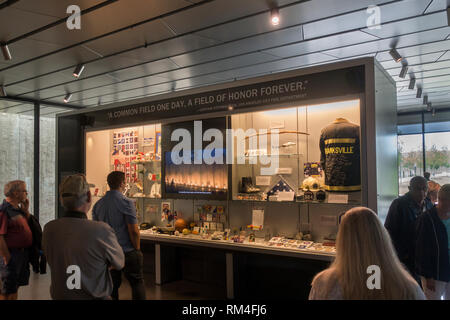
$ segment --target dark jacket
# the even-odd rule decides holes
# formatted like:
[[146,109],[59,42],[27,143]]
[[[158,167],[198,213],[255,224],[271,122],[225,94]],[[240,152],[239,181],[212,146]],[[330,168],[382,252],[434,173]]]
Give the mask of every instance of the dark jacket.
[[28,220],[28,224],[31,230],[33,238],[32,246],[28,249],[29,251],[29,261],[35,273],[46,274],[46,267],[47,263],[46,258],[42,251],[42,229],[37,218],[33,215],[30,215],[30,217]]
[[325,188],[329,191],[357,191],[361,189],[360,164],[360,127],[344,119],[336,119],[334,122],[324,128],[321,133],[319,145],[321,153],[321,158],[320,162],[325,174]]
[[415,272],[415,259],[416,225],[417,219],[423,212],[432,208],[433,206],[430,200],[427,197],[424,202],[424,207],[422,208],[412,199],[409,192],[408,193],[394,200],[391,205],[385,222],[385,226],[390,235],[398,256],[400,260],[409,270],[413,275]]
[[416,272],[420,275],[428,279],[434,279],[439,281],[448,282],[450,281],[450,266],[448,244],[448,236],[446,228],[444,224],[439,217],[435,206],[419,218],[417,222],[417,230],[416,253],[415,259],[416,263]]

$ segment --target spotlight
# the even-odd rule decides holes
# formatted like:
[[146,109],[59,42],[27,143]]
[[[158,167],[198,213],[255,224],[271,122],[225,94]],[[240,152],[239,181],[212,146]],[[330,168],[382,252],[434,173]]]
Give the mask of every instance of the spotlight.
[[432,109],[432,103],[430,102],[428,103],[427,104],[427,111],[431,111]]
[[447,10],[447,14],[448,26],[450,26],[450,7],[448,7]]
[[5,60],[11,60],[12,58],[12,56],[11,55],[8,47],[7,44],[3,43],[2,45],[1,43],[1,49]]
[[399,75],[400,78],[405,78],[406,75],[408,70],[408,66],[407,65],[403,65],[403,66]]
[[421,98],[422,94],[422,88],[420,87],[418,87],[417,90],[416,98]]
[[412,78],[411,76],[409,86],[408,88],[411,90],[413,90],[415,86],[416,80],[413,76]]
[[7,95],[6,90],[3,84],[2,86],[1,84],[0,89],[0,97],[6,97]]
[[68,103],[70,100],[72,96],[72,94],[71,93],[67,93],[66,96],[65,96],[63,101],[66,103]]
[[85,66],[81,64],[77,66],[76,66],[75,70],[73,72],[73,76],[77,78],[79,78],[85,67]]
[[402,57],[395,48],[392,48],[389,52],[392,57],[394,60],[394,61],[398,63],[398,62],[402,61],[403,58]]
[[428,97],[426,94],[423,98],[423,104],[426,105],[428,104]]
[[436,111],[434,107],[432,110],[432,116],[434,117],[436,113]]
[[271,9],[271,21],[272,25],[278,25],[280,21],[279,12],[280,11],[276,8],[272,8],[274,9]]

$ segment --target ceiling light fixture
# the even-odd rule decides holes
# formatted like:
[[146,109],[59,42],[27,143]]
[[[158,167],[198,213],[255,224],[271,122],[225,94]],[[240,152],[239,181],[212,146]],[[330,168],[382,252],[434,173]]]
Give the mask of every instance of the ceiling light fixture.
[[408,70],[408,66],[407,65],[403,65],[403,66],[399,75],[400,78],[405,78]]
[[71,93],[67,93],[63,100],[65,103],[68,103],[70,100],[72,96],[72,95]]
[[79,78],[85,67],[85,66],[81,64],[77,66],[76,67],[74,71],[73,74],[74,77]]
[[411,90],[413,90],[415,86],[416,80],[413,76],[412,78],[411,76],[409,86],[408,88]]
[[420,87],[418,87],[417,90],[416,98],[421,98],[422,94],[422,88]]
[[271,9],[271,21],[272,25],[278,25],[280,21],[279,12],[278,8],[275,8]]
[[403,58],[398,52],[395,48],[392,48],[389,52],[392,57],[394,60],[394,61],[398,63],[398,62],[402,61]]
[[432,116],[434,117],[436,113],[436,111],[434,107],[432,110]]
[[423,104],[426,105],[428,104],[428,97],[426,94],[423,98]]
[[427,104],[427,111],[431,111],[432,109],[432,103],[430,102],[428,103]]
[[4,85],[0,85],[0,97],[6,97],[7,95],[6,90]]
[[3,54],[4,59],[7,60],[11,60],[12,58],[11,54],[8,47],[6,43],[2,43],[1,45],[1,49]]
[[447,14],[448,26],[450,26],[450,7],[448,7],[447,10]]

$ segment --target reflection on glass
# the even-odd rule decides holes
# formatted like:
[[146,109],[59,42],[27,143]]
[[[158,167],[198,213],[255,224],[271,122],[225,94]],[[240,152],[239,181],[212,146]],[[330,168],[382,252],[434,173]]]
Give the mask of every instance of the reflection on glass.
[[429,133],[425,134],[426,162],[426,171],[431,173],[430,179],[441,185],[445,184],[450,183],[450,132],[443,132],[439,133]]
[[421,134],[416,134],[412,135],[406,135],[398,136],[398,153],[399,187],[399,194],[402,195],[408,192],[408,188],[409,182],[412,177],[419,175],[423,176],[423,159],[422,136]]

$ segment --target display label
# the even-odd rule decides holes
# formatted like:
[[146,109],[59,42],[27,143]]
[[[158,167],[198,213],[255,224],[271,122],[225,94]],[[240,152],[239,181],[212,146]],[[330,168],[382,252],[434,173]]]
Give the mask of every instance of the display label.
[[329,193],[328,196],[328,203],[335,203],[344,204],[348,204],[348,194],[337,194]]
[[257,227],[263,227],[264,223],[264,210],[262,209],[256,209],[252,210],[252,226]]
[[256,185],[261,186],[268,186],[270,185],[271,177],[272,176],[256,176]]
[[[364,65],[349,68],[297,76],[281,79],[262,82],[246,85],[184,96],[151,101],[143,103],[90,112],[85,115],[95,118],[93,126],[98,127],[160,119],[197,114],[230,110],[230,105],[234,110],[260,106],[264,106],[320,98],[334,97],[345,94],[355,94],[364,92]],[[279,126],[280,123],[274,125]]]

